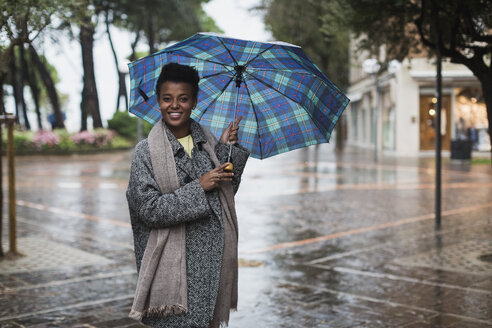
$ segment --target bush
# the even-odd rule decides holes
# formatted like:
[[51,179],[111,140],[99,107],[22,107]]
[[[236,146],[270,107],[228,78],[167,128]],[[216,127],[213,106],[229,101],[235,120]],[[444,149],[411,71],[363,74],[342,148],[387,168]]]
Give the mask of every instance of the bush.
[[[128,112],[124,112],[116,111],[112,119],[108,120],[108,128],[113,130],[117,132],[121,136],[127,138],[131,140],[137,140],[137,120],[140,120],[140,118],[134,117],[129,115]],[[146,121],[142,120],[142,129],[143,137],[146,137],[149,133],[152,127],[152,125]]]
[[71,136],[70,139],[74,144],[81,145],[90,145],[94,146],[99,147],[105,146],[111,143],[116,134],[116,132],[112,130],[98,129],[92,131],[82,131],[76,134]]
[[[104,129],[96,129],[92,131],[84,131],[73,134],[68,133],[66,130],[58,129],[53,131],[41,130],[36,132],[26,131],[14,131],[14,148],[16,154],[67,154],[77,152],[89,152],[103,150],[126,149],[132,147],[132,143],[126,139],[119,136],[115,131]],[[4,130],[2,141],[3,151],[6,152],[7,134]]]
[[52,148],[59,144],[60,141],[60,137],[52,131],[40,130],[36,132],[34,136],[31,140],[32,144],[39,150],[43,149],[44,148]]

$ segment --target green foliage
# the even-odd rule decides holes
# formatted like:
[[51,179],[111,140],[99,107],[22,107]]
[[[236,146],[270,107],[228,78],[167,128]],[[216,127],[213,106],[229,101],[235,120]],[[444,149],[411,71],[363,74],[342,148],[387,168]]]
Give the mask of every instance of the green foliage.
[[148,42],[153,39],[154,45],[152,46],[161,47],[166,46],[169,42],[184,39],[200,31],[221,32],[213,20],[205,12],[201,6],[209,0],[189,0],[185,1],[167,0],[121,0],[119,1],[109,1],[112,6],[114,24],[136,33],[143,33]]
[[492,1],[472,0],[468,1],[454,0],[445,1],[429,0],[416,1],[406,0],[393,1],[377,0],[347,0],[348,9],[346,17],[347,23],[358,38],[358,45],[361,50],[367,50],[374,54],[378,54],[380,46],[384,45],[387,58],[401,60],[406,57],[420,53],[425,47],[432,55],[436,47],[438,35],[440,39],[439,48],[443,56],[466,65],[466,60],[476,56],[477,62],[471,66],[478,66],[479,61],[483,63],[483,55],[491,55],[492,34],[490,33],[492,26]]
[[471,161],[472,164],[485,165],[492,165],[491,159],[489,158],[473,158]]
[[301,46],[306,53],[323,72],[338,86],[343,89],[348,85],[348,64],[349,32],[344,23],[343,16],[346,9],[342,0],[307,1],[291,0],[264,0],[262,8],[265,13],[265,23],[276,39],[295,44]]
[[[141,119],[130,115],[126,112],[122,112],[116,111],[112,119],[108,120],[108,128],[113,130],[117,132],[121,136],[127,138],[131,140],[137,140],[137,121]],[[146,137],[150,131],[152,127],[152,125],[146,121],[142,120],[142,128],[143,136]]]

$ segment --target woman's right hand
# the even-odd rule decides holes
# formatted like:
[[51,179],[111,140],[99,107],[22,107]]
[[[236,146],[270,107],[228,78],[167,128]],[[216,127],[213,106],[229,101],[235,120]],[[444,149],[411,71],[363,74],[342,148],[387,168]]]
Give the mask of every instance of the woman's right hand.
[[224,171],[224,169],[229,163],[224,163],[218,167],[204,174],[199,180],[202,187],[205,191],[209,191],[219,186],[220,181],[232,181],[233,173]]

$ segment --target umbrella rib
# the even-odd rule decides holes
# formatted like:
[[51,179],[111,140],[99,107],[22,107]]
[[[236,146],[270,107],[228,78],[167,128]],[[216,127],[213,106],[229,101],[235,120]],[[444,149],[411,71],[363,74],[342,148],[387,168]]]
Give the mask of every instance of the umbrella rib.
[[225,73],[229,73],[233,72],[229,70],[226,72],[220,72],[204,76],[201,77],[201,79],[205,79],[216,76],[223,74],[225,75]]
[[255,60],[261,55],[272,48],[274,46],[273,44],[271,45],[267,48],[259,53],[252,59],[250,60],[244,65],[245,67],[249,65],[251,62]]
[[[251,73],[247,73],[251,76],[256,80],[262,84],[263,84],[269,88],[270,88],[295,103],[301,105],[300,103],[290,97],[279,90],[275,88],[271,85],[263,81],[252,74]],[[311,115],[310,111],[306,110],[305,112],[309,115],[314,124],[319,128],[317,121],[317,120],[313,119],[315,118]]]
[[249,75],[259,82],[281,94],[283,96],[287,98],[295,103],[299,103],[296,100],[285,94],[271,85],[262,80],[258,78],[254,75],[250,73],[247,74]]
[[[334,86],[338,89],[333,83],[333,82],[326,77],[326,81],[319,76],[311,72],[303,70],[298,71],[292,70],[271,69],[255,68],[254,69],[254,73],[261,71],[276,72],[284,72],[296,74],[302,74],[316,79],[324,83],[330,84],[330,86]],[[254,76],[251,71],[251,68],[247,73],[252,76]]]
[[[223,66],[225,68],[226,68],[231,65],[229,65],[219,62],[214,61],[207,59],[203,59],[195,57],[191,55],[185,54],[177,54],[173,52],[169,52],[168,54],[173,54],[177,56],[180,56],[193,59],[207,62]],[[228,71],[230,71],[229,69]]]
[[217,97],[203,110],[201,117],[203,117],[203,116],[206,112],[217,100],[224,92],[227,88],[233,79],[231,78],[219,93]]
[[[307,75],[315,79],[322,83],[326,83],[326,84],[330,83],[330,86],[334,88],[338,92],[343,94],[337,86],[333,84],[333,82],[327,78],[326,77],[327,81],[323,79],[317,75],[310,72],[294,72],[292,73],[297,73]],[[298,102],[289,97],[265,82],[255,76],[252,72],[248,71],[247,74],[266,85],[273,88],[273,89],[295,102],[298,103]]]
[[248,93],[248,98],[249,98],[253,109],[253,113],[256,119],[257,125],[257,131],[259,143],[259,146],[260,158],[263,158],[262,144],[261,139],[262,141],[260,130],[258,115],[257,115],[255,106],[252,100],[251,94],[247,85],[246,81],[244,81],[245,87]]
[[235,64],[236,67],[238,65],[238,63],[230,51],[226,46],[222,39],[220,37],[219,40],[222,45],[226,50],[229,54],[230,56],[233,60]]

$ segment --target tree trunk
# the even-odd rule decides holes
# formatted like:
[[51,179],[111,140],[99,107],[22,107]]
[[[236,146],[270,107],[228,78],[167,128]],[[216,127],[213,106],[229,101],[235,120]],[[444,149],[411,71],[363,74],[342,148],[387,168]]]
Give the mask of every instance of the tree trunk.
[[121,72],[119,66],[118,58],[115,50],[110,31],[109,17],[109,13],[106,11],[106,30],[108,38],[114,59],[117,72],[118,76],[119,85],[116,106],[116,111],[119,111],[120,100],[123,96],[125,99],[125,105],[127,111],[128,109],[128,102],[126,86],[125,79],[125,73]]
[[87,87],[84,85],[82,92],[81,109],[81,126],[80,131],[86,131],[87,129],[87,119],[88,115],[87,110],[88,105],[87,102],[88,96]]
[[[481,80],[482,86],[482,95],[483,93],[484,101],[486,106],[488,123],[488,130],[489,136],[492,143],[492,77],[489,76],[485,77]],[[492,157],[492,148],[491,150],[491,159]]]
[[27,63],[25,59],[25,51],[24,44],[19,45],[20,70],[21,68],[20,79],[20,98],[22,106],[22,112],[24,121],[24,125],[27,130],[31,130],[31,128],[27,113],[27,108],[24,96],[24,83],[27,79],[28,81],[27,72]]
[[125,79],[126,74],[122,72],[118,72],[119,76],[119,86],[117,104],[117,110],[119,110],[119,106],[121,97],[124,97],[125,101],[125,107],[127,112],[129,108],[128,94],[126,86]]
[[[83,81],[84,85],[82,95],[83,99],[81,103],[82,118],[84,118],[84,112],[91,115],[93,120],[93,128],[102,128],[103,126],[100,114],[97,90],[94,69],[93,47],[94,41],[93,37],[95,32],[94,27],[90,24],[90,17],[86,19],[86,24],[81,25],[80,30],[80,40],[82,52],[82,57],[84,74]],[[83,121],[81,126],[84,125]]]
[[65,128],[64,123],[63,115],[61,111],[59,101],[55,84],[45,64],[38,55],[36,51],[31,44],[29,47],[30,56],[37,70],[46,89],[49,98],[52,105],[53,112],[55,119],[53,126],[53,128]]
[[134,41],[131,45],[131,49],[132,51],[130,56],[129,59],[132,62],[136,60],[137,59],[136,52],[136,47],[140,39],[141,35],[141,29],[139,28],[136,33],[136,35]]
[[149,54],[154,54],[152,53],[156,52],[155,43],[155,34],[152,14],[151,10],[148,14],[148,18],[147,35],[149,46]]
[[[34,73],[33,67],[29,67],[26,65],[27,74],[27,78],[31,91],[35,107],[35,110],[37,117],[38,128],[41,130],[43,129],[42,120],[39,103],[39,99],[40,91],[38,85],[38,81]],[[30,56],[30,63],[34,62],[32,58],[32,56]]]
[[13,88],[13,92],[15,103],[15,109],[16,123],[18,124],[20,123],[19,118],[19,110],[21,105],[22,107],[20,100],[20,93],[18,79],[18,74],[16,64],[15,48],[14,51],[9,61],[11,82]]
[[5,82],[6,77],[6,73],[2,72],[0,72],[0,115],[4,115],[5,113],[4,93],[4,89],[3,89]]

